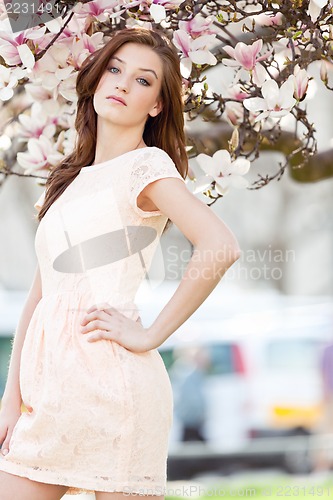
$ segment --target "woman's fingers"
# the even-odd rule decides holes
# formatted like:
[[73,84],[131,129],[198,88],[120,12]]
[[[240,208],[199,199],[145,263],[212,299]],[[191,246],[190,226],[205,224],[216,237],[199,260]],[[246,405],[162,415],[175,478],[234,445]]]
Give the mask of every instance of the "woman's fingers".
[[111,315],[115,315],[118,311],[117,310],[113,308],[109,308],[108,310],[103,309],[103,310],[98,309],[91,311],[93,312],[88,313],[83,317],[81,321],[81,325],[84,326],[88,324],[90,322],[94,320],[102,320],[107,321],[109,320]]
[[88,308],[86,312],[89,313],[90,313],[97,310],[116,311],[118,309],[113,308],[110,304],[105,302],[106,303],[95,304]]
[[[110,321],[110,317],[120,314],[118,310],[112,307],[108,303],[103,303],[96,306],[91,306],[87,311],[86,315],[82,319],[80,323],[82,328],[82,331],[86,331],[86,328],[93,323],[94,328],[99,328],[96,325],[96,321],[103,321],[104,323]],[[105,324],[102,325],[105,327]]]
[[109,330],[110,326],[108,322],[102,319],[94,319],[96,320],[91,320],[86,323],[85,325],[81,326],[81,332],[84,333],[88,333],[93,330],[100,329]]
[[6,433],[4,441],[2,443],[1,448],[1,452],[4,456],[5,455],[9,452],[9,444],[12,432],[8,428]]

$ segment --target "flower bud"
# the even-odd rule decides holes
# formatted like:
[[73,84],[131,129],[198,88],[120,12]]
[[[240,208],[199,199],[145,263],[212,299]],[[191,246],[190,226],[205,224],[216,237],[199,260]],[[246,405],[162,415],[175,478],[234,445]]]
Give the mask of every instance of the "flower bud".
[[328,81],[328,75],[326,61],[324,60],[321,61],[320,72],[320,77],[322,81],[323,81],[326,85]]
[[239,134],[237,126],[236,128],[234,128],[231,138],[229,142],[229,144],[231,152],[235,151],[239,144]]

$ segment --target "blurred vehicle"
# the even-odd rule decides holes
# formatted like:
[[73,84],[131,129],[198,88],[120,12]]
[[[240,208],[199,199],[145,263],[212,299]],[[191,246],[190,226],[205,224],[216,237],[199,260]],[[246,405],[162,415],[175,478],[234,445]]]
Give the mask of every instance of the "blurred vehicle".
[[[238,459],[243,455],[248,459],[269,458],[292,471],[303,472],[311,469],[308,450],[303,447],[282,446],[282,437],[305,436],[314,433],[322,413],[322,387],[320,369],[320,359],[324,345],[333,340],[333,304],[327,303],[293,307],[281,306],[271,310],[236,316],[231,319],[216,321],[202,320],[193,322],[189,320],[160,346],[159,351],[170,374],[176,402],[177,398],[177,384],[172,381],[173,367],[181,352],[198,345],[209,353],[210,362],[206,372],[205,387],[208,403],[204,434],[212,455],[219,450],[221,458],[232,455]],[[180,448],[180,424],[175,413],[170,442],[170,453],[176,455]],[[265,457],[264,437],[269,448]],[[202,448],[202,455],[208,456],[206,451]]]
[[323,348],[328,341],[333,341],[333,316],[321,314],[312,314],[306,309],[298,312],[285,310],[279,325],[274,326],[268,333],[259,332],[254,344],[246,346],[251,360],[251,376],[249,376],[250,405],[249,412],[249,433],[250,437],[293,435],[305,435],[315,430],[321,416],[322,408],[322,385],[320,367],[320,359]]

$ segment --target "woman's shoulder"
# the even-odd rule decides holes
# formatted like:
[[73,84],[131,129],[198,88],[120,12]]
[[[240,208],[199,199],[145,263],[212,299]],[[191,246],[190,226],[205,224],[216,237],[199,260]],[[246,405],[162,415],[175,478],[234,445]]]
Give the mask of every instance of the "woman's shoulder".
[[143,153],[143,157],[155,159],[157,158],[162,159],[169,162],[173,162],[169,154],[164,150],[156,146],[148,146],[144,148],[142,148]]
[[132,177],[150,178],[157,177],[155,178],[168,177],[177,177],[184,180],[171,157],[166,151],[156,146],[148,146],[150,147],[141,148],[141,154],[137,155],[132,165],[131,174]]

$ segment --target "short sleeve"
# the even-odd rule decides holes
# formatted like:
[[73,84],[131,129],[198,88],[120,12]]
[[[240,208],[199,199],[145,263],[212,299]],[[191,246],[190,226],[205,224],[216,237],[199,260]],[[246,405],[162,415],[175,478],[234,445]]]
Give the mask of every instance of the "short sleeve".
[[43,192],[40,196],[34,205],[34,209],[35,208],[39,211],[41,208],[44,202],[45,198],[45,188]]
[[144,211],[137,206],[137,199],[139,195],[147,185],[159,179],[171,177],[177,178],[185,183],[185,181],[177,169],[174,163],[168,154],[162,150],[150,148],[148,152],[146,152],[134,161],[131,169],[129,183],[129,202],[134,211],[142,218],[163,215],[162,211]]

